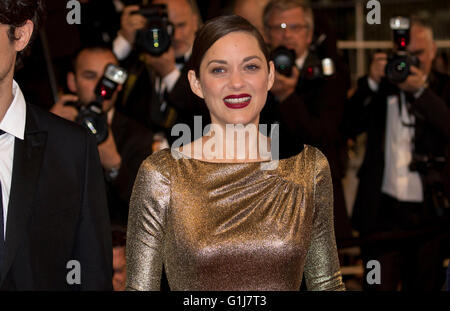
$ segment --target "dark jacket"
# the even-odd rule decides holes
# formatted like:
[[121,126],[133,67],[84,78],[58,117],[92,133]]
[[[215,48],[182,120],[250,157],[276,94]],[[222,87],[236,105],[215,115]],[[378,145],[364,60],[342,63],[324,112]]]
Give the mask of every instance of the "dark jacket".
[[111,126],[111,130],[113,134],[117,149],[122,159],[121,167],[118,171],[118,175],[113,179],[108,177],[108,172],[106,172],[106,179],[108,199],[108,203],[111,220],[122,224],[126,224],[128,216],[128,208],[132,190],[137,173],[142,161],[152,153],[153,136],[152,132],[136,121],[130,118],[118,111],[115,110]]
[[[15,139],[13,168],[6,229],[5,254],[1,268],[0,290],[112,290],[112,257],[111,234],[105,193],[104,182],[95,139],[88,131],[73,123],[62,119],[27,103],[24,140]],[[72,266],[66,266],[70,260],[78,260],[81,268],[81,285],[70,285],[67,281],[68,273],[72,270]]]
[[311,145],[321,150],[328,159],[333,180],[335,229],[338,240],[351,238],[351,231],[350,222],[347,215],[341,180],[345,175],[346,153],[346,145],[341,130],[343,116],[347,93],[347,86],[346,71],[342,69],[337,71],[333,77],[312,78],[308,76],[308,68],[319,68],[320,60],[315,54],[310,53],[305,60],[295,91],[282,102],[277,101],[270,92],[266,104],[261,113],[260,124],[266,124],[279,123],[280,135],[280,157],[285,158],[297,154],[305,144]]
[[[358,87],[355,93],[349,101],[347,113],[346,132],[351,138],[363,132],[367,132],[367,145],[364,160],[359,171],[359,185],[352,218],[354,227],[363,235],[378,231],[379,217],[378,213],[380,204],[384,165],[384,159],[387,111],[387,96],[399,94],[398,88],[385,80],[380,83],[378,92],[372,92],[368,86],[367,77],[363,77],[358,82]],[[414,148],[417,154],[432,157],[446,157],[446,149],[450,140],[450,77],[437,72],[430,72],[429,85],[419,98],[415,99],[412,95],[407,95],[407,99],[411,104],[411,108],[416,120],[414,135],[415,144]],[[448,160],[445,168],[439,168],[441,174],[440,180],[448,184],[450,173]],[[425,190],[427,190],[426,181],[427,176],[421,174]]]

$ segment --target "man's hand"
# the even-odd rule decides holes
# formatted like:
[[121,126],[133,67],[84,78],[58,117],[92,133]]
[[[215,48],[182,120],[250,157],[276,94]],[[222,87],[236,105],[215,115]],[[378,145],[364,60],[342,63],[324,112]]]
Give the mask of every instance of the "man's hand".
[[98,145],[98,149],[101,163],[105,170],[118,169],[120,168],[122,159],[119,153],[118,153],[116,144],[110,126],[108,132],[108,136],[106,140],[102,143]]
[[63,94],[65,95],[61,95],[59,100],[53,106],[49,111],[65,119],[72,121],[74,121],[78,114],[78,112],[76,108],[72,106],[65,106],[65,103],[70,102],[75,102],[79,99],[78,98],[77,96],[68,94]]
[[153,56],[147,53],[145,55],[145,60],[148,65],[152,67],[161,78],[163,78],[176,69],[175,62],[175,56],[174,51],[172,47],[170,47],[166,52],[159,56]]
[[411,73],[404,82],[398,84],[398,87],[405,92],[407,92],[413,94],[425,87],[426,83],[426,77],[421,70],[414,66],[410,66]]
[[299,75],[299,71],[296,66],[294,66],[290,77],[287,77],[275,71],[275,80],[273,85],[271,91],[281,103],[283,101],[288,97],[295,91],[296,86],[298,82]]
[[385,76],[385,69],[387,62],[387,54],[385,53],[375,53],[372,59],[372,61],[370,67],[369,77],[375,81],[376,83],[380,83],[381,79]]
[[145,17],[139,14],[131,14],[131,12],[139,10],[139,6],[135,5],[125,6],[121,18],[121,28],[118,32],[132,45],[134,44],[136,33],[136,31],[146,26],[147,20]]

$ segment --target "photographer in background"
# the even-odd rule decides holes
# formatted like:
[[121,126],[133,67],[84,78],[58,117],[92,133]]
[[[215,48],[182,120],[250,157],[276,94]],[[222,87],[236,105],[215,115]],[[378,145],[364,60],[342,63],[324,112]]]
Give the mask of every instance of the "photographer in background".
[[267,102],[261,113],[261,123],[273,124],[279,122],[280,136],[280,157],[288,157],[299,152],[305,143],[319,148],[325,155],[329,162],[333,180],[335,233],[338,247],[343,247],[352,237],[350,222],[347,214],[341,180],[345,173],[346,153],[346,145],[340,130],[347,90],[346,79],[342,78],[343,72],[338,71],[331,75],[322,71],[324,58],[328,55],[319,55],[313,48],[314,18],[312,9],[303,0],[271,0],[264,9],[263,17],[267,40],[273,51],[280,47],[293,50],[291,65],[286,67],[291,68],[291,73],[281,73],[278,61],[274,58],[276,69],[275,82],[269,94]]
[[[153,49],[151,42],[142,42],[138,37],[147,31],[147,21],[149,17],[156,19],[155,16],[144,16],[140,14],[135,14],[147,10],[149,6],[126,6],[122,16],[121,28],[114,44],[114,50],[120,59],[127,57],[122,65],[128,69],[130,76],[119,101],[118,108],[131,117],[139,121],[155,132],[163,132],[170,142],[175,138],[170,137],[170,129],[176,123],[186,123],[193,128],[194,115],[205,115],[203,124],[209,124],[209,115],[199,99],[194,96],[189,87],[187,76],[193,41],[201,20],[196,3],[192,0],[153,0],[151,5],[166,5],[168,20],[161,13],[161,29],[165,32],[166,26],[173,30],[169,34],[171,42],[168,50],[160,54],[147,49]],[[142,43],[150,48],[142,48]]]
[[[98,149],[102,166],[104,170],[107,184],[108,203],[111,219],[126,225],[129,200],[137,172],[141,163],[151,152],[153,135],[148,129],[114,109],[114,104],[121,87],[120,85],[110,99],[103,101],[102,106],[103,111],[106,115],[108,130],[108,135],[105,141],[98,144]],[[96,100],[95,90],[108,64],[119,64],[111,49],[101,46],[93,46],[81,49],[75,57],[73,63],[73,71],[68,73],[67,78],[68,89],[76,95],[62,95],[57,103],[52,107],[51,112],[74,122],[80,112],[69,102],[75,102],[84,107]]]
[[436,45],[433,40],[433,32],[427,21],[412,18],[410,31],[394,30],[397,56],[402,47],[410,54],[410,59],[417,57],[420,62],[418,66],[411,62],[409,74],[401,83],[397,74],[408,73],[405,62],[394,64],[385,53],[376,53],[373,57],[369,74],[359,80],[357,90],[349,101],[346,125],[350,138],[366,131],[368,136],[364,161],[359,172],[359,185],[352,219],[354,226],[365,240],[362,251],[365,267],[367,261],[375,259],[381,263],[381,285],[366,285],[367,289],[384,290],[397,290],[400,283],[402,290],[440,290],[445,277],[441,272],[444,255],[448,256],[449,245],[442,245],[448,232],[448,192],[445,199],[444,183],[449,183],[448,145],[450,141],[450,76],[430,70],[436,53]]

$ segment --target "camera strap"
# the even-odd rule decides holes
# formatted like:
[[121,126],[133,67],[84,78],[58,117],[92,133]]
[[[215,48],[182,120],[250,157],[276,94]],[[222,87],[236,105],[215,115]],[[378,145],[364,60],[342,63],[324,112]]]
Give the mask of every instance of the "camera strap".
[[[412,106],[410,102],[407,99],[404,92],[400,91],[398,103],[399,109],[399,117],[403,126],[407,127],[411,127],[414,128],[415,126],[415,120],[414,115],[412,111]],[[406,114],[403,113],[403,111],[406,111]],[[405,120],[405,118],[406,117],[409,119]]]
[[142,53],[139,57],[138,61],[133,64],[130,69],[128,73],[128,78],[124,86],[123,95],[121,104],[124,108],[125,107],[128,99],[133,89],[135,84],[142,73],[145,67],[145,62]]

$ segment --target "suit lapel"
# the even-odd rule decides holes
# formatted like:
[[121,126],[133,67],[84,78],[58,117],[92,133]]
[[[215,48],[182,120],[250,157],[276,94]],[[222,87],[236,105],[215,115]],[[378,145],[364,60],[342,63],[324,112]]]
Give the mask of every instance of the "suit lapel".
[[38,187],[38,179],[42,163],[47,137],[47,132],[38,129],[33,112],[27,104],[26,122],[24,140],[15,139],[12,179],[11,184],[11,189],[8,208],[7,223],[5,245],[5,257],[1,273],[2,279],[6,275],[15,257],[18,247],[27,231],[30,215],[31,215]]

